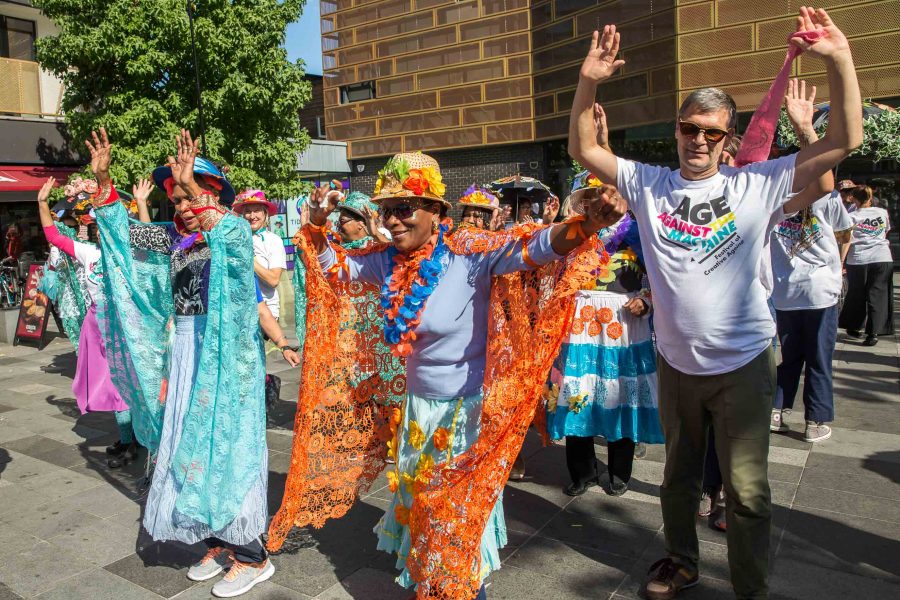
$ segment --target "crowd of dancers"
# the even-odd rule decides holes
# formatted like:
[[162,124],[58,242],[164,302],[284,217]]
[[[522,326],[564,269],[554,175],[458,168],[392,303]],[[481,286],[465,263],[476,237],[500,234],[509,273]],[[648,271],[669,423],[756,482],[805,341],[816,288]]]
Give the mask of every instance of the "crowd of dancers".
[[[375,528],[378,548],[396,556],[397,582],[420,598],[463,600],[486,597],[484,579],[499,566],[506,533],[501,493],[532,424],[549,440],[565,439],[570,496],[599,484],[611,496],[627,491],[634,457],[643,444],[666,444],[666,463],[661,495],[667,555],[653,565],[641,593],[652,600],[668,599],[699,582],[696,516],[720,509],[714,523],[727,531],[732,584],[737,598],[767,598],[771,501],[767,475],[769,432],[787,429],[781,415],[792,407],[804,364],[805,439],[827,440],[834,415],[830,369],[838,325],[844,258],[851,287],[840,319],[851,335],[866,333],[868,344],[891,330],[889,223],[864,187],[849,189],[858,209],[848,215],[830,170],[862,142],[859,88],[847,40],[823,10],[801,9],[784,68],[741,139],[734,100],[719,88],[698,89],[683,100],[676,125],[679,170],[620,159],[608,144],[605,114],[595,102],[597,86],[622,65],[615,25],[594,33],[573,101],[568,152],[587,170],[576,175],[568,198],[548,200],[542,215],[509,220],[493,190],[473,184],[458,201],[463,220],[454,228],[438,161],[421,152],[397,154],[381,169],[372,197],[333,182],[315,190],[304,207],[293,275],[298,346],[291,346],[281,329],[278,285],[287,263],[281,239],[265,229],[275,207],[259,189],[237,194],[219,167],[199,155],[189,131],[180,132],[174,153],[151,177],[175,207],[174,223],[151,223],[146,201],[153,184],[142,180],[126,198],[109,179],[111,141],[102,129],[87,141],[95,179],[70,181],[63,206],[47,207],[53,179],[38,194],[42,226],[54,249],[52,291],[79,358],[73,390],[83,411],[115,411],[121,440],[107,450],[113,469],[148,451],[153,475],[142,524],[153,539],[207,544],[208,554],[188,570],[188,578],[202,582],[226,573],[211,589],[215,597],[237,597],[274,574],[273,558],[293,527],[318,526],[342,516],[383,471],[393,499]],[[278,384],[266,375],[263,344],[266,337],[302,372],[290,468],[280,509],[270,521],[267,512],[266,394]],[[791,60],[802,50],[822,58],[827,68],[832,103],[828,132],[819,140],[812,126],[812,98],[803,82],[787,81]],[[767,160],[782,98],[802,146],[798,153]],[[595,456],[594,436],[605,438],[609,456],[605,470]],[[776,319],[783,363],[775,367]]]

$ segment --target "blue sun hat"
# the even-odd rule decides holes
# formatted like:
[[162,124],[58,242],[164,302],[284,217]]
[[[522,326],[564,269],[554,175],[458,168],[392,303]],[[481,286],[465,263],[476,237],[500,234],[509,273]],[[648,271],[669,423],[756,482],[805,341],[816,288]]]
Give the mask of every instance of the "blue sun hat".
[[[233,204],[236,194],[234,189],[220,169],[211,161],[203,157],[197,156],[194,163],[194,174],[203,176],[213,187],[219,188],[220,195],[219,200],[222,205],[229,207]],[[152,174],[153,182],[171,198],[172,186],[169,182],[172,178],[171,166],[166,165],[155,168]]]
[[337,210],[345,210],[363,219],[366,219],[365,212],[366,208],[373,213],[378,213],[378,206],[372,202],[369,196],[359,191],[353,191],[347,195],[345,199],[336,206]]

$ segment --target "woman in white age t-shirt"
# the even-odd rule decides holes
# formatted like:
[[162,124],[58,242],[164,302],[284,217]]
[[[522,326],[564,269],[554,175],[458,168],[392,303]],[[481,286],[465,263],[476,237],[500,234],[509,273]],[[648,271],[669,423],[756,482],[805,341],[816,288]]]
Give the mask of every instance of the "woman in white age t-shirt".
[[872,205],[873,190],[868,186],[863,185],[856,188],[850,193],[858,209],[850,214],[853,225],[851,244],[845,260],[848,283],[848,291],[840,317],[840,326],[846,329],[849,336],[860,337],[864,323],[866,336],[864,344],[871,347],[878,343],[877,335],[893,335],[893,298],[892,282],[893,260],[887,235],[890,225],[887,211]]
[[[267,200],[263,191],[254,189],[244,191],[236,197],[233,209],[237,214],[242,215],[251,226],[254,252],[254,270],[263,299],[276,321],[280,319],[280,300],[277,287],[283,272],[286,268],[286,253],[281,237],[267,229],[269,217],[277,212],[275,204]],[[276,375],[266,375],[265,384],[265,392],[267,412],[274,406],[280,395],[281,380]],[[277,345],[280,340],[273,340]]]
[[286,268],[286,253],[281,237],[266,229],[270,216],[276,213],[277,209],[274,203],[269,201],[261,190],[246,190],[237,196],[234,205],[234,211],[245,218],[250,225],[253,235],[254,257],[254,270],[259,282],[260,290],[269,309],[277,320],[280,316],[280,299],[277,289],[282,273]]

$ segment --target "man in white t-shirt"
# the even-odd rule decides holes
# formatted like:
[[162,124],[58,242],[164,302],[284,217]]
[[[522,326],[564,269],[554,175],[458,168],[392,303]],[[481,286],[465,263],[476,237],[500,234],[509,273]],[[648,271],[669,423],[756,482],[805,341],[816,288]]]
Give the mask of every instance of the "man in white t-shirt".
[[736,107],[730,96],[712,87],[688,95],[679,111],[675,134],[680,162],[679,171],[622,160],[596,144],[592,112],[598,83],[610,77],[624,61],[616,60],[620,40],[613,25],[595,33],[590,50],[581,69],[570,120],[569,153],[603,181],[616,181],[638,223],[646,266],[654,294],[655,323],[658,347],[659,409],[666,440],[667,457],[661,499],[668,557],[653,565],[654,575],[641,591],[650,600],[667,600],[699,581],[696,524],[708,428],[712,426],[727,495],[729,566],[737,598],[767,598],[771,501],[767,475],[769,424],[775,385],[775,367],[771,341],[775,330],[759,276],[760,259],[771,218],[779,211],[794,212],[813,202],[787,198],[813,184],[862,142],[861,98],[847,39],[824,12],[803,8],[798,23],[802,31],[822,30],[817,42],[794,41],[825,62],[832,97],[827,136],[792,156],[736,168],[718,165],[719,157],[736,124]]

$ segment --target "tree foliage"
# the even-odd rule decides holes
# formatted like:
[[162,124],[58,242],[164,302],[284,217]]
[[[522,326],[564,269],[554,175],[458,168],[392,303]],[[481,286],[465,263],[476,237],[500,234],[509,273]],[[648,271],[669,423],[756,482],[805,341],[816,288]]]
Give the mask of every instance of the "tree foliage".
[[[112,177],[120,186],[148,174],[174,152],[175,133],[183,126],[200,135],[188,16],[185,0],[37,0],[33,3],[59,26],[59,34],[38,39],[37,54],[41,66],[64,81],[65,90],[62,104],[68,126],[75,139],[84,139],[93,128],[105,126],[114,144]],[[299,127],[299,112],[311,96],[311,86],[304,78],[303,61],[289,62],[283,44],[287,25],[300,17],[304,0],[194,0],[194,20],[206,131],[205,154],[220,164],[226,164],[235,187],[260,187],[274,197],[289,198],[305,187],[295,174],[298,154],[309,144],[308,134]]]
[[[893,110],[884,110],[879,113],[865,118],[863,122],[863,144],[849,156],[870,158],[874,163],[883,160],[900,160],[900,112]],[[783,108],[778,123],[777,133],[779,145],[783,147],[796,147],[800,145]],[[825,135],[828,121],[824,120],[816,130],[820,138]]]

